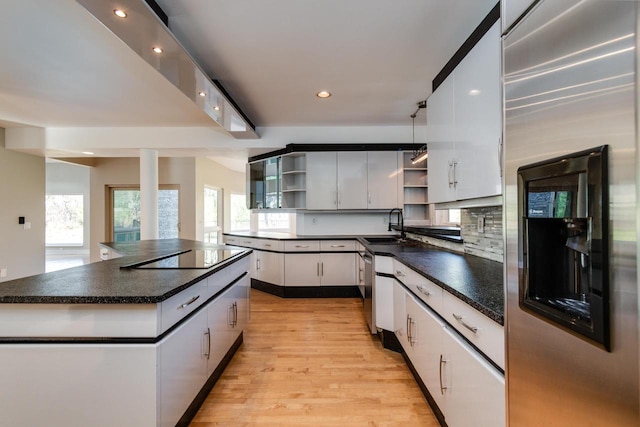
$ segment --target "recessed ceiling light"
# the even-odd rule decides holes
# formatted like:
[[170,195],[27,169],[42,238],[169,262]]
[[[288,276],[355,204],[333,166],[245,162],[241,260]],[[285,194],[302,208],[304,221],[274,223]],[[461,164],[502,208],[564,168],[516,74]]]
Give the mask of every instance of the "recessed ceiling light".
[[155,53],[159,54],[163,52],[162,48],[155,46],[157,47],[153,47],[152,49]]
[[474,89],[473,89],[469,91],[469,95],[474,96],[478,95],[480,94],[480,90]]
[[93,155],[96,153],[88,151],[83,151],[82,154],[89,155]]
[[331,93],[327,91],[324,90],[317,93],[316,96],[320,98],[327,98],[331,96]]
[[206,95],[206,93],[204,91],[200,91],[198,94],[200,95],[198,96],[205,97]]
[[121,18],[125,18],[127,17],[127,13],[124,11],[120,9],[114,9],[113,13],[118,17]]

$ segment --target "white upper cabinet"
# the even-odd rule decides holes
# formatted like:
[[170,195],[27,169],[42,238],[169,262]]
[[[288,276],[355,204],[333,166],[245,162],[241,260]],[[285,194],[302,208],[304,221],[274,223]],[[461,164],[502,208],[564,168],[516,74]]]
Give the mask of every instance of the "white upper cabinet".
[[306,152],[306,210],[337,210],[391,209],[398,206],[398,154],[394,151],[379,151],[374,152],[358,151],[352,152]]
[[398,206],[398,182],[399,176],[398,153],[387,151],[367,152],[368,197],[367,204],[368,209],[391,209]]
[[338,202],[338,209],[367,209],[367,152],[337,152],[337,180]]
[[319,209],[337,209],[337,152],[310,152],[306,154],[306,174],[307,178],[306,199],[306,206],[308,210]]
[[448,77],[429,98],[427,112],[427,138],[429,150],[428,166],[430,179],[429,196],[430,202],[437,203],[501,195],[501,137],[500,52],[500,24],[498,20]]
[[497,21],[454,71],[455,87],[454,93],[455,119],[456,181],[456,197],[461,200],[479,197],[493,196],[501,194],[501,174],[500,159],[501,129],[500,38],[500,25]]
[[427,136],[429,157],[427,161],[429,174],[429,203],[436,203],[455,200],[455,190],[452,180],[452,163],[455,157],[455,150],[454,139],[455,135],[454,126],[454,77],[452,73],[428,99],[427,113]]

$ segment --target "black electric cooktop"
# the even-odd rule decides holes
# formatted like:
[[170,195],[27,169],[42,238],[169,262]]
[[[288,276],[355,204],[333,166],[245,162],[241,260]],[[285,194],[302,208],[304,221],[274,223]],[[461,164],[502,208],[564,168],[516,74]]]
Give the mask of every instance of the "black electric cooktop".
[[219,263],[234,257],[245,251],[241,249],[198,249],[196,250],[190,250],[173,254],[164,257],[120,267],[124,269],[208,269]]

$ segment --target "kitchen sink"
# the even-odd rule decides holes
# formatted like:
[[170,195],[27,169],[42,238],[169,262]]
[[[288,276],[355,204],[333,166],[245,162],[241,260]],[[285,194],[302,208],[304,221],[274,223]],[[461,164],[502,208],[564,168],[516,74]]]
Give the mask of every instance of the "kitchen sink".
[[403,239],[399,238],[399,237],[390,236],[388,237],[365,237],[364,239],[366,243],[374,245],[387,244],[400,244],[405,242],[407,240]]

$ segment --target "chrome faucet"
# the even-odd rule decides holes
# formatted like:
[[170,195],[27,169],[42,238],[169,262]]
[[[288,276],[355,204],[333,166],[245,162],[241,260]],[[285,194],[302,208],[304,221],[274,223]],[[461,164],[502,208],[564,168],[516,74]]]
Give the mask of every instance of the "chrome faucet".
[[[404,229],[404,225],[403,212],[401,208],[394,208],[389,212],[388,225],[388,231],[392,231],[392,225],[400,226],[401,233],[400,236],[401,240],[406,238],[406,234]],[[398,221],[396,224],[392,224],[391,219],[391,217],[395,211],[398,215]]]

